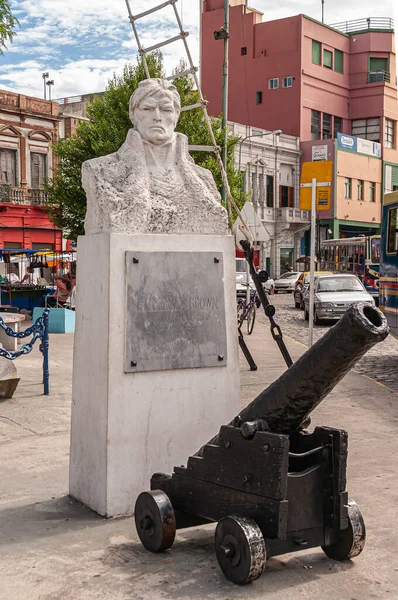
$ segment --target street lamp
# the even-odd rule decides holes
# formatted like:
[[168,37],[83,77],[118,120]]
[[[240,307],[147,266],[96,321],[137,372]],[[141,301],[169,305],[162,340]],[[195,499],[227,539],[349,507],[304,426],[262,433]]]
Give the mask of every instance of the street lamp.
[[239,173],[241,169],[241,160],[242,148],[243,142],[250,138],[255,137],[263,137],[269,135],[274,135],[279,136],[282,132],[283,131],[279,129],[273,131],[258,133],[249,135],[243,138],[239,143],[240,144],[239,151]]

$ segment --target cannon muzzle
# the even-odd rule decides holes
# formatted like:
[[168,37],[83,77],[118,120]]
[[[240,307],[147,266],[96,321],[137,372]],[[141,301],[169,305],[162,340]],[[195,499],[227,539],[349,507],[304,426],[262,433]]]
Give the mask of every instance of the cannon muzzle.
[[[385,316],[379,309],[368,303],[356,303],[351,306],[337,324],[333,327],[315,344],[309,349],[278,379],[252,401],[230,424],[236,427],[248,422],[261,422],[263,428],[264,424],[271,433],[290,434],[298,430],[308,416],[364,354],[376,344],[387,337],[389,330]],[[218,436],[216,436],[209,444],[217,444]],[[202,456],[202,448],[196,455]]]

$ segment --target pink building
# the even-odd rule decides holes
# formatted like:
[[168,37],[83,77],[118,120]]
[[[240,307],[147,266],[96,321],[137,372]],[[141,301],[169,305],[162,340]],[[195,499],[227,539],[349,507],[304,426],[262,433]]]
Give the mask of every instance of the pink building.
[[[398,158],[397,135],[398,110],[393,22],[389,18],[368,19],[328,26],[302,15],[266,22],[260,12],[248,7],[245,0],[230,0],[229,57],[229,120],[268,130],[281,129],[284,133],[300,137],[305,160],[312,160],[312,145],[319,145],[319,140],[329,140],[327,151],[329,159],[334,161],[333,205],[329,215],[322,215],[326,232],[330,229],[335,237],[378,230],[381,218],[380,202],[383,192],[398,188]],[[214,115],[221,114],[223,43],[214,39],[214,31],[222,28],[224,0],[202,0],[201,65],[202,89],[209,102],[209,112]],[[358,152],[336,141],[338,132],[354,137],[353,147],[357,148],[356,138],[381,144],[379,156],[371,151],[366,155],[366,143],[361,145]]]

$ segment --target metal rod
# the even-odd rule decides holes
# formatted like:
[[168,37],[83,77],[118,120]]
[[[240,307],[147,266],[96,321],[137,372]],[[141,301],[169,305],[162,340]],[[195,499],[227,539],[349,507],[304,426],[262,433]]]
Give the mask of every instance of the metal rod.
[[309,339],[308,346],[311,347],[313,343],[313,332],[314,310],[314,299],[315,295],[314,284],[315,258],[315,241],[316,219],[316,202],[317,182],[314,177],[312,180],[312,191],[311,214],[311,227],[310,250],[310,282],[309,305]]
[[214,148],[213,146],[195,145],[188,145],[188,150],[191,151],[196,151],[213,152],[217,152],[218,150],[218,148]]
[[147,54],[155,50],[175,42],[180,40],[186,37],[188,37],[189,33],[187,32],[183,32],[178,35],[174,37],[154,45],[144,49],[142,46],[141,53]]
[[178,0],[167,0],[167,1],[163,3],[144,12],[138,14],[134,16],[131,13],[130,18],[130,19],[137,20],[143,17],[147,16],[152,13],[162,9],[171,4],[173,4]]
[[146,78],[150,79],[150,75],[145,55],[139,38],[137,29],[136,28],[134,19],[129,2],[129,0],[125,0],[129,16],[130,21],[132,26],[138,49],[143,65]]
[[192,68],[189,68],[181,72],[176,73],[173,75],[166,77],[166,80],[171,81],[171,82],[179,78],[189,74],[193,74],[194,72],[198,70],[197,66]]
[[43,313],[44,332],[42,341],[43,365],[43,377],[44,391],[44,395],[49,395],[49,309],[45,309]]
[[250,367],[250,371],[255,371],[257,370],[257,366],[247,346],[242,333],[240,329],[238,329],[238,339],[240,347]]
[[312,449],[306,452],[297,454],[298,453],[295,453],[289,452],[289,457],[296,458],[303,458],[311,455],[323,450],[326,446],[321,446]]
[[182,107],[181,110],[181,112],[184,112],[198,108],[202,108],[203,106],[201,102],[198,102],[198,103],[191,105]]
[[[228,132],[227,128],[228,118],[228,67],[229,63],[228,59],[229,45],[229,0],[224,0],[224,30],[226,34],[224,41],[223,73],[222,86],[222,127],[223,133],[222,156],[222,161],[225,172],[227,168],[227,152]],[[221,192],[222,198],[224,202],[226,201],[227,193],[225,186],[223,184]]]

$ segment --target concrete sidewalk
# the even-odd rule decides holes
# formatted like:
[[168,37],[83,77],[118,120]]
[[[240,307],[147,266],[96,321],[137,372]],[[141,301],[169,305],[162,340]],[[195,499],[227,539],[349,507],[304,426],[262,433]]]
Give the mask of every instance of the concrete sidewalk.
[[[18,360],[21,382],[13,399],[0,404],[1,481],[0,486],[0,600],[149,600],[185,598],[189,600],[215,599],[230,600],[241,598],[277,600],[309,599],[322,600],[398,599],[398,542],[396,512],[398,497],[397,394],[352,371],[313,413],[313,423],[348,429],[350,444],[348,478],[348,494],[357,501],[364,515],[367,528],[367,540],[364,552],[353,562],[337,563],[328,559],[321,550],[315,549],[271,559],[261,579],[243,588],[237,587],[225,580],[218,566],[213,549],[213,526],[178,531],[174,548],[160,556],[147,553],[138,542],[132,518],[104,520],[67,496],[72,354],[73,335],[51,335],[50,357],[51,397],[42,397],[41,356],[37,351]],[[260,369],[251,373],[241,355],[242,406],[250,401],[286,368],[266,326],[257,323],[253,335],[246,338]],[[295,359],[304,351],[305,347],[287,338],[287,345]]]

